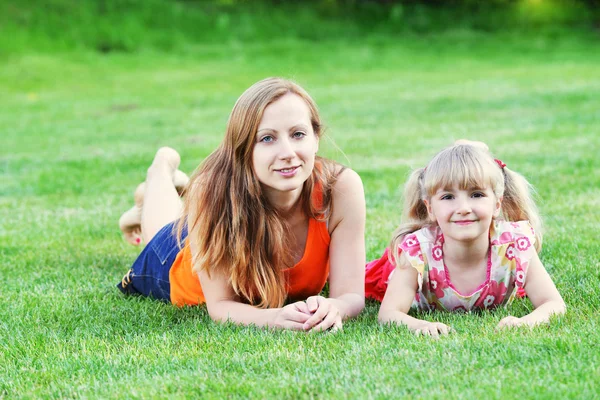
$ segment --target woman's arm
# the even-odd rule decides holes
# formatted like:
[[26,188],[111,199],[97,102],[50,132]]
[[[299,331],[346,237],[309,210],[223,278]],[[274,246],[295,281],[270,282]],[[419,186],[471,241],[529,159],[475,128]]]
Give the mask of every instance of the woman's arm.
[[525,288],[527,295],[536,309],[529,314],[520,318],[510,316],[502,319],[498,324],[498,328],[524,325],[533,326],[544,323],[548,323],[551,316],[563,314],[566,310],[566,305],[548,273],[545,269],[536,252],[530,262],[527,273]]
[[[261,309],[248,304],[242,303],[230,285],[228,277],[222,274],[214,273],[210,275],[205,271],[201,271],[198,275],[206,302],[208,312],[212,320],[220,322],[229,321],[238,324],[298,330],[305,330],[304,324],[310,316],[307,306],[303,301],[287,305],[283,308]],[[190,235],[188,237],[191,253],[198,254],[196,240]]]
[[363,186],[360,178],[357,173],[349,169],[345,169],[339,176],[333,188],[332,214],[329,220],[329,229],[331,237],[329,255],[330,268],[329,279],[329,298],[325,299],[321,296],[311,296],[306,302],[310,311],[315,313],[305,324],[308,329],[325,330],[334,327],[341,327],[341,321],[358,315],[364,307],[364,279],[365,257],[364,231],[365,227],[366,211]]
[[233,291],[226,277],[214,274],[209,277],[206,271],[201,271],[199,276],[210,317],[215,321],[225,322],[229,321],[237,324],[248,325],[254,325],[260,327],[270,327],[297,330],[305,330],[304,324],[310,316],[306,303],[302,301],[287,305],[282,308],[261,309],[247,304],[241,303]]
[[411,267],[407,259],[403,255],[400,260],[401,265],[397,267],[392,274],[378,315],[378,319],[380,323],[394,323],[405,326],[418,335],[422,334],[426,336],[438,337],[449,333],[452,329],[443,323],[425,321],[413,317],[407,314],[410,309],[418,287],[417,281],[418,277],[417,270]]

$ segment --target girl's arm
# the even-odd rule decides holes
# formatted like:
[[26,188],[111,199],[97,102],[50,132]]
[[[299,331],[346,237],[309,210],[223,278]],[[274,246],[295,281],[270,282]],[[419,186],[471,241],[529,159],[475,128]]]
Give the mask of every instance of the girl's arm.
[[364,235],[366,212],[363,185],[358,173],[346,168],[339,176],[333,189],[332,214],[329,220],[329,229],[331,237],[329,255],[330,259],[329,288],[329,298],[318,296],[309,297],[306,301],[310,312],[314,313],[305,324],[307,329],[322,330],[341,327],[342,320],[357,316],[364,307],[364,279],[365,253]]
[[506,317],[499,322],[498,328],[524,325],[533,326],[544,323],[548,323],[551,316],[563,314],[566,310],[566,305],[548,273],[547,273],[536,252],[529,265],[526,279],[525,288],[527,294],[536,310],[525,316],[520,318],[512,316]]
[[435,338],[447,334],[451,331],[450,327],[442,323],[425,321],[413,317],[407,314],[410,308],[418,288],[418,271],[410,265],[408,260],[402,255],[400,259],[400,265],[396,267],[390,279],[378,316],[379,322],[383,324],[388,323],[395,323],[399,325],[406,325],[408,329],[419,335],[431,336]]

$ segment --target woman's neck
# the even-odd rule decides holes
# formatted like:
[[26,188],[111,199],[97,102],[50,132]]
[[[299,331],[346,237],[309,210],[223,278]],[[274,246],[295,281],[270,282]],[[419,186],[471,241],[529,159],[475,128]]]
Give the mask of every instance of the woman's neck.
[[450,265],[463,269],[476,268],[480,267],[482,263],[487,262],[487,257],[489,249],[489,240],[488,235],[482,235],[474,241],[468,242],[458,241],[445,237],[443,247],[444,261],[447,266]]
[[299,204],[299,200],[301,196],[301,188],[292,191],[284,192],[275,192],[267,193],[267,197],[272,205],[279,211],[284,214],[293,213]]

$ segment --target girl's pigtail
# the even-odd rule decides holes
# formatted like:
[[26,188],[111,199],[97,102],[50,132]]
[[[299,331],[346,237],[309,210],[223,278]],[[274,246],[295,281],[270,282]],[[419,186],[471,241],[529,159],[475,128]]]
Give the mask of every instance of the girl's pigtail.
[[406,235],[414,232],[422,228],[426,225],[430,223],[427,208],[422,199],[423,193],[423,177],[426,169],[422,168],[413,171],[405,185],[403,194],[404,204],[401,223],[394,233],[390,246],[389,259],[392,264],[398,265],[400,253],[396,250]]
[[502,204],[502,213],[504,218],[508,221],[517,221],[528,220],[534,230],[536,240],[535,247],[538,252],[541,250],[543,234],[542,229],[542,221],[537,207],[533,199],[534,189],[528,181],[521,175],[505,167],[503,170],[505,177],[505,186]]

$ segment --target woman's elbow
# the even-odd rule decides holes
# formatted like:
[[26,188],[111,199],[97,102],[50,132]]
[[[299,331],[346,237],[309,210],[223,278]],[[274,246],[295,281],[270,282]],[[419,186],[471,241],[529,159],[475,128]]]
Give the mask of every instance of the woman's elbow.
[[351,310],[348,314],[349,317],[355,317],[359,315],[363,310],[365,306],[365,299],[364,295],[359,294],[355,294],[353,302],[353,307],[352,305]]
[[383,325],[388,324],[391,320],[389,313],[390,314],[389,310],[381,308],[380,309],[378,313],[378,319],[377,317],[378,323]]
[[365,307],[365,299],[364,295],[359,295],[357,301],[357,315],[361,312],[362,312]]
[[212,321],[217,322],[225,322],[228,320],[228,316],[223,306],[220,302],[208,302],[206,303],[208,314]]

